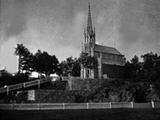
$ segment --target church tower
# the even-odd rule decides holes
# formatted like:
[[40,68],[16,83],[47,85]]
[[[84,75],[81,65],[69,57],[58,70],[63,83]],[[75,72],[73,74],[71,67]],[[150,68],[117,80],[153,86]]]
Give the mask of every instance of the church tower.
[[[85,53],[86,53],[90,56],[94,56],[95,42],[95,26],[93,30],[92,21],[91,13],[90,2],[88,5],[88,15],[87,26],[88,27],[84,28],[84,41],[82,43],[82,52]],[[85,68],[81,65],[81,78],[94,78],[94,70],[89,69]]]
[[84,37],[83,48],[85,49],[82,51],[89,54],[87,55],[94,56],[94,52],[95,42],[95,27],[93,31],[92,22],[91,11],[90,7],[90,3],[89,2],[88,9],[88,15],[87,26],[84,30]]
[[101,78],[110,78],[123,77],[123,67],[125,62],[124,55],[123,55],[115,48],[98,44],[96,44],[96,38],[95,29],[92,25],[92,20],[90,2],[88,5],[88,13],[87,22],[86,26],[84,30],[84,38],[82,44],[82,53],[87,53],[87,55],[93,57],[97,59],[97,65],[94,69],[90,69],[86,67],[84,67],[81,63],[81,78],[83,79],[90,78],[94,79],[95,78],[103,79]]

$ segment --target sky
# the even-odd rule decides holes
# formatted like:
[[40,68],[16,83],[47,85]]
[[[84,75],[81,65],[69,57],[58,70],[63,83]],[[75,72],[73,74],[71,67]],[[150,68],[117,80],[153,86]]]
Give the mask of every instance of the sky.
[[77,57],[80,55],[81,47],[81,43],[83,39],[83,35],[84,29],[87,24],[88,6],[88,2],[90,2],[91,6],[92,22],[96,29],[96,43],[117,48],[129,61],[135,55],[141,56],[142,55],[149,52],[160,53],[160,0],[0,0],[0,68],[5,68],[10,72],[17,72],[17,59],[14,53],[16,45],[21,43],[25,45],[30,51],[34,53],[39,49],[43,51],[47,51],[51,55],[55,54],[60,61],[70,56]]

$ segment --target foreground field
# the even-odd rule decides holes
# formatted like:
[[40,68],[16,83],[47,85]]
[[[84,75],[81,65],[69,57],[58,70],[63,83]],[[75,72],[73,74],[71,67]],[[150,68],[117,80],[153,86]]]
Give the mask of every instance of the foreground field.
[[85,110],[42,110],[38,111],[34,110],[28,110],[30,111],[25,110],[19,111],[21,110],[1,110],[0,113],[0,120],[40,120],[160,120],[160,109],[92,109],[88,110],[84,109]]

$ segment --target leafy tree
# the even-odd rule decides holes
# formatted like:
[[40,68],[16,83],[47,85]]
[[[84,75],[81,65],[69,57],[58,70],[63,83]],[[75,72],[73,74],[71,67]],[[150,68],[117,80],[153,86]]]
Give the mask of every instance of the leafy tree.
[[59,61],[58,60],[55,55],[50,55],[46,52],[41,52],[39,49],[34,55],[22,44],[17,44],[17,46],[15,50],[15,54],[19,56],[19,72],[23,72],[25,70],[26,72],[30,72],[34,71],[45,74],[47,76],[51,74],[52,73],[53,73],[57,72],[58,68]]
[[146,79],[154,80],[158,78],[156,77],[159,77],[159,72],[160,74],[159,70],[160,66],[159,58],[157,54],[153,54],[152,52],[150,53],[148,53],[142,56],[143,60],[143,65],[144,75]]
[[72,75],[73,76],[80,76],[80,64],[78,59],[76,58],[68,57],[68,58],[60,63],[60,66],[63,77],[64,76]]
[[74,62],[71,75],[74,76],[80,76],[80,69],[81,69],[79,60],[76,58],[75,57]]
[[15,49],[15,54],[22,57],[28,57],[28,56],[30,53],[28,49],[22,44],[17,44],[17,47]]
[[92,69],[96,68],[98,63],[97,60],[93,55],[93,57],[88,55],[88,53],[82,53],[79,59],[80,63],[86,68]]
[[59,62],[55,55],[50,55],[46,52],[41,52],[39,49],[34,56],[34,58],[33,62],[34,60],[33,64],[34,62],[33,68],[34,70],[40,73],[44,73],[47,77],[48,76],[52,73],[56,73],[57,71]]
[[156,55],[158,54],[153,54],[152,52],[150,53],[148,53],[142,56],[143,60],[143,69],[144,73],[143,73],[145,77],[145,78],[149,84],[153,86],[153,88],[155,88],[159,94],[160,96],[160,88],[159,90],[160,86],[160,80],[159,82],[160,78],[160,56]]
[[4,87],[4,85],[7,85],[12,84],[12,73],[11,75],[8,71],[4,70],[0,70],[0,87]]
[[7,85],[16,84],[28,81],[28,78],[29,74],[27,73],[19,73],[19,72],[14,75],[13,75],[7,71],[5,70],[1,70],[0,73],[0,87],[4,87],[4,85]]
[[33,59],[33,54],[31,53],[30,52],[23,44],[17,44],[17,47],[15,49],[15,56],[16,54],[19,58],[19,72],[23,72],[24,70],[28,72],[31,71],[33,71],[32,67],[33,69],[33,63],[32,65]]
[[74,61],[72,57],[68,57],[68,58],[65,59],[67,60],[62,61],[60,65],[61,65],[62,75],[67,76],[70,74],[71,74],[73,67]]
[[19,83],[26,82],[29,80],[29,73],[25,72],[27,73],[16,73],[12,78],[12,83],[15,84]]
[[138,78],[140,77],[141,69],[142,66],[140,61],[139,63],[139,58],[136,56],[133,57],[135,58],[132,58],[130,62],[128,61],[126,62],[125,67],[125,78],[139,79]]
[[[136,92],[134,93],[135,95],[135,100],[141,102],[143,102],[146,97],[149,93],[148,91],[154,95],[151,96],[157,96],[152,93],[159,94],[160,97],[160,80],[159,82],[160,76],[160,56],[156,55],[158,54],[154,54],[151,52],[146,54],[145,54],[141,56],[143,59],[143,61],[141,62],[139,62],[138,57],[135,56],[131,61],[126,63],[125,66],[125,78],[129,78],[129,81],[132,85],[133,83],[137,84],[135,88]],[[143,95],[143,100],[142,97],[142,93]],[[142,87],[137,87],[140,86]],[[156,92],[151,92],[154,91]],[[151,87],[152,85],[152,89]]]

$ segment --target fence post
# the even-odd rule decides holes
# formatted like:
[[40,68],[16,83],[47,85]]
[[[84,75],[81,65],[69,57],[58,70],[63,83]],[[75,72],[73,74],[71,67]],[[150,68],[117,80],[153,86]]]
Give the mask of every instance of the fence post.
[[89,109],[89,107],[88,103],[86,103],[87,105],[87,109]]
[[25,88],[25,83],[23,83],[23,88]]
[[133,100],[131,103],[131,107],[133,108],[134,107],[133,104]]
[[38,103],[38,110],[41,110],[41,103]]
[[110,110],[112,108],[111,103],[112,102],[109,102],[110,106]]
[[9,87],[7,85],[7,96],[9,93]]
[[63,103],[63,111],[65,108],[65,103]]
[[12,110],[14,110],[14,103],[12,103]]
[[154,109],[155,108],[154,101],[151,101],[152,108]]
[[40,88],[40,80],[38,80],[38,88]]

